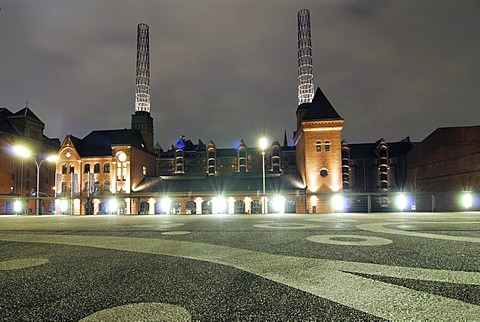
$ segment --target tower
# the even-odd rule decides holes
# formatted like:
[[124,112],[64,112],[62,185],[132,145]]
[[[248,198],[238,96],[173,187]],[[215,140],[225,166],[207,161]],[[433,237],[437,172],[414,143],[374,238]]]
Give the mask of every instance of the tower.
[[137,45],[136,68],[135,104],[135,112],[132,116],[131,128],[139,131],[141,134],[147,149],[153,152],[154,133],[153,126],[153,119],[150,115],[150,68],[149,45],[149,26],[143,23],[139,23],[137,29]]
[[298,104],[309,103],[312,101],[314,95],[313,74],[312,45],[311,41],[310,18],[310,13],[308,9],[303,9],[298,12]]
[[298,12],[298,93],[299,105],[296,112],[297,120],[297,128],[294,138],[295,142],[297,167],[305,186],[306,193],[310,196],[307,201],[307,212],[330,212],[331,208],[328,196],[323,194],[341,191],[342,186],[341,139],[341,133],[344,122],[319,87],[313,96],[313,75],[312,52],[310,29],[310,18],[308,9],[304,9]]
[[139,23],[137,29],[137,45],[136,68],[136,81],[135,104],[135,111],[143,111],[150,112],[150,69],[149,46],[149,26],[143,23]]

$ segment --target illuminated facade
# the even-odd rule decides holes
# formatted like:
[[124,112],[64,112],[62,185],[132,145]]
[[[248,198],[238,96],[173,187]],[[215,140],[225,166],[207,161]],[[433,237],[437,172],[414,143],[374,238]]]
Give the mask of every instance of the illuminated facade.
[[[37,170],[35,162],[30,158],[23,158],[13,155],[12,150],[13,146],[20,145],[26,148],[31,152],[33,157],[39,162],[44,158],[49,155],[57,153],[60,145],[60,140],[46,137],[43,133],[45,125],[33,112],[29,107],[25,107],[14,114],[6,108],[0,108],[0,144],[1,148],[0,161],[0,213],[14,213],[13,204],[15,200],[10,197],[15,196],[28,198],[22,208],[21,213],[35,213],[36,202],[32,197],[32,191],[36,193],[36,178]],[[45,161],[40,168],[40,176],[39,195],[42,197],[54,195],[54,188],[55,166]],[[53,209],[52,202],[43,199],[40,205],[39,213],[51,213]]]
[[63,142],[59,154],[56,170],[57,176],[56,181],[57,197],[75,200],[63,211],[60,204],[57,207],[58,211],[76,214],[95,214],[112,212],[108,208],[108,201],[113,197],[123,200],[118,207],[122,212],[137,213],[138,207],[134,199],[130,200],[130,193],[145,177],[155,175],[155,155],[146,149],[143,139],[137,130],[119,130],[94,131],[81,140],[69,134]]
[[[325,193],[340,192],[342,187],[342,154],[341,133],[343,126],[343,120],[335,110],[321,90],[318,88],[311,103],[304,103],[299,106],[297,110],[297,130],[295,134],[296,160],[298,169],[304,183],[306,194],[318,194]],[[328,201],[320,199],[310,203],[308,207],[309,212],[323,212],[330,211],[331,206]]]

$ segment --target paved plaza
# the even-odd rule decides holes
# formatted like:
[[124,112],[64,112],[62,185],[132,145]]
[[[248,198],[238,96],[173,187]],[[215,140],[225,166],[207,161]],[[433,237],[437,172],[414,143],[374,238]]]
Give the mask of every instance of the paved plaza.
[[480,321],[480,213],[385,213],[381,214],[251,215],[175,215],[125,216],[0,216],[0,321],[385,321]]

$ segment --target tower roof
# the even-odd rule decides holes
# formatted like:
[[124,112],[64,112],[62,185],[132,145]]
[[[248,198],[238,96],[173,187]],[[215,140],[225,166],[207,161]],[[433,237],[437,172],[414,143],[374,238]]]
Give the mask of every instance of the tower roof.
[[306,109],[305,113],[302,118],[302,120],[339,120],[343,118],[339,115],[336,111],[325,95],[318,86],[313,99],[311,103],[302,104],[299,108],[304,108]]

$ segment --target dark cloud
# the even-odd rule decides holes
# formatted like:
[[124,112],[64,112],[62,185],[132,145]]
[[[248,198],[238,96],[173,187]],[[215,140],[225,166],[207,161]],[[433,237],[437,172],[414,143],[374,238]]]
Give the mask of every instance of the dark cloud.
[[345,120],[344,137],[350,142],[373,141],[381,137],[391,140],[399,140],[406,136],[421,140],[437,127],[478,124],[480,95],[479,45],[477,32],[480,28],[480,5],[474,1],[279,1],[275,0],[253,1],[190,0],[182,1],[128,1],[0,0],[0,105],[15,111],[23,107],[28,98],[30,106],[46,124],[46,135],[62,138],[69,133],[82,137],[96,129],[123,128],[130,126],[130,116],[134,111],[136,25],[143,21],[150,26],[152,112],[155,128],[155,140],[166,148],[182,134],[193,140],[214,141],[219,147],[229,147],[242,138],[252,147],[262,133],[282,141],[285,129],[290,137],[295,129],[297,58],[297,11],[305,7],[311,10],[315,81]]

